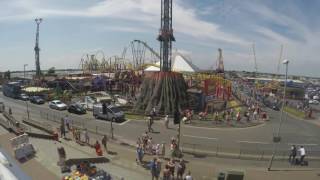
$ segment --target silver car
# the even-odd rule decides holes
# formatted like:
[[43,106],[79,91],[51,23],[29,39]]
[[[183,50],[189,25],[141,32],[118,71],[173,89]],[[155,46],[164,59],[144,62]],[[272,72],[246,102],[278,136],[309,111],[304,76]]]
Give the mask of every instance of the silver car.
[[53,109],[61,110],[65,110],[69,107],[67,105],[63,103],[59,100],[54,100],[50,102],[49,103],[49,107]]

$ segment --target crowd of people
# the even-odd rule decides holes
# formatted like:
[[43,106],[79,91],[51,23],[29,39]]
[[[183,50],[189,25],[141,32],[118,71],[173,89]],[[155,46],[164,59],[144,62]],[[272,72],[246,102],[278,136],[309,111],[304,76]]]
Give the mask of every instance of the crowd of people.
[[[164,163],[164,168],[162,171],[162,180],[193,180],[192,176],[191,175],[191,171],[189,171],[186,173],[185,174],[186,169],[186,165],[184,160],[182,159],[178,160],[170,159],[165,165]],[[158,158],[154,157],[148,165],[149,168],[151,173],[152,179],[153,180],[157,180],[159,179],[161,175],[162,161]]]

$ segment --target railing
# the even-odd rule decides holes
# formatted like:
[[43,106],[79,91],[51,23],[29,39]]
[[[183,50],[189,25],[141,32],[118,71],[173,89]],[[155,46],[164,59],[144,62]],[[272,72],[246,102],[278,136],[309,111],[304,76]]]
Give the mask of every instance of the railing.
[[[264,142],[244,141],[240,141],[234,142],[239,145],[237,146],[228,147],[223,145],[223,142],[216,138],[207,138],[208,143],[206,144],[197,142],[199,143],[182,142],[181,148],[182,152],[195,155],[219,157],[226,157],[242,159],[246,159],[257,160],[259,161],[264,160],[264,161],[269,160],[273,152],[274,143]],[[314,161],[320,161],[320,145],[316,144],[307,144],[295,143],[296,147],[304,146],[307,152],[307,159]],[[277,144],[276,153],[276,160],[287,160],[289,157],[291,147],[294,143],[283,143],[281,144]],[[297,151],[297,158],[299,153]]]

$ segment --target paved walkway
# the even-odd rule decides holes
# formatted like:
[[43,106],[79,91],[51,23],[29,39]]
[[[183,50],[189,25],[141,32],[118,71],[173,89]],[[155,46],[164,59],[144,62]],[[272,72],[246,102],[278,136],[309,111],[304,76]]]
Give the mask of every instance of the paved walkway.
[[[269,172],[265,169],[267,162],[248,161],[236,159],[226,159],[209,157],[202,159],[198,156],[198,160],[194,160],[194,158],[186,154],[185,158],[190,161],[187,164],[187,169],[191,171],[195,179],[204,180],[213,180],[217,176],[219,172],[226,172],[231,170],[243,172],[245,175],[245,180],[271,180],[297,180],[302,179],[315,180],[320,178],[319,174],[319,170],[292,169],[292,171],[273,171]],[[58,159],[57,148],[63,146],[65,149],[67,154],[67,158],[84,157],[96,157],[94,149],[85,146],[81,146],[71,141],[62,140],[61,143],[52,141],[31,138],[30,140],[35,147],[37,151],[36,157],[21,165],[23,170],[35,180],[44,178],[49,179],[58,179],[61,177],[60,170],[56,163]],[[121,145],[114,143],[108,143],[110,154],[105,156],[111,161],[106,164],[100,164],[96,166],[106,170],[110,173],[117,179],[123,177],[127,180],[135,180],[148,179],[150,178],[149,171],[140,166],[135,163],[135,151],[132,147]],[[13,137],[13,135],[6,133],[2,133],[0,140],[2,146],[8,147],[9,137]],[[152,157],[146,155],[145,160],[149,161]],[[92,136],[91,141],[94,142],[97,136]],[[162,160],[164,165],[167,161],[166,160]],[[7,147],[6,149],[11,152]]]

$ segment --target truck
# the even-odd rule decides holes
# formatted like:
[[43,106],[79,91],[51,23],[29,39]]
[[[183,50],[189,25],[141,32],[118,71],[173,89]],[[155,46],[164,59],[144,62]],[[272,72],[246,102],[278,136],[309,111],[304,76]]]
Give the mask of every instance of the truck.
[[4,84],[2,87],[3,95],[9,97],[17,99],[20,97],[21,91],[21,87],[19,82],[11,82]]
[[114,122],[124,121],[123,120],[125,119],[125,115],[123,111],[121,111],[118,107],[111,105],[106,106],[106,112],[104,115],[103,110],[103,105],[100,103],[93,105],[93,116],[97,119],[110,120]]

